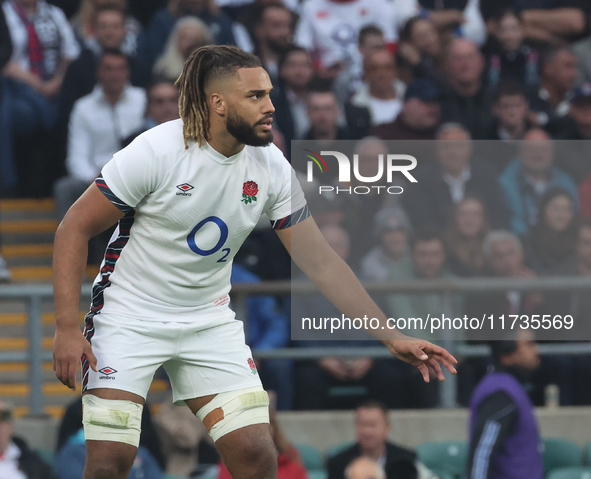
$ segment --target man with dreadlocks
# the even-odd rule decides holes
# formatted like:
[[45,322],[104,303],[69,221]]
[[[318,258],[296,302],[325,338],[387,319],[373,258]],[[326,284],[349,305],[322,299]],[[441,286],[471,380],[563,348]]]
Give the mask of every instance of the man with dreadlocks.
[[[187,405],[204,423],[234,479],[264,479],[276,477],[276,454],[269,428],[268,397],[262,386],[245,339],[242,324],[228,307],[232,258],[265,212],[296,263],[331,301],[348,316],[385,318],[348,267],[327,244],[309,213],[303,193],[287,160],[271,142],[274,107],[270,101],[271,81],[257,58],[234,47],[208,46],[196,50],[189,58],[177,83],[180,88],[180,119],[164,123],[140,135],[107,164],[95,182],[70,209],[56,232],[54,265],[56,317],[54,345],[54,369],[61,382],[75,390],[77,368],[82,357],[83,423],[88,452],[84,479],[125,479],[132,465],[139,442],[141,411],[155,370],[163,364],[171,380],[174,403]],[[395,331],[392,340],[383,341],[393,355],[418,367],[428,382],[430,371],[443,380],[440,362],[454,374],[455,359],[445,350],[426,341],[411,339]],[[93,288],[92,304],[83,334],[79,329],[78,316],[81,283],[85,269],[88,239],[118,222]],[[292,249],[292,236],[298,236],[298,247]]]

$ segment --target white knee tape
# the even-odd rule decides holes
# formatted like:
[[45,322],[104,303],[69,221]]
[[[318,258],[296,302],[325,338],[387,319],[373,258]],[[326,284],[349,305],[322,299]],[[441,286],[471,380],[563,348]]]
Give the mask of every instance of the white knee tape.
[[249,388],[219,394],[212,400],[198,411],[196,415],[204,424],[213,440],[216,441],[225,434],[246,426],[263,423],[269,423],[269,400],[267,392],[260,386]]
[[113,400],[100,398],[91,394],[87,394],[82,397],[83,407],[83,421],[85,440],[91,440],[110,441],[126,443],[138,447],[139,445],[143,405],[126,400]]

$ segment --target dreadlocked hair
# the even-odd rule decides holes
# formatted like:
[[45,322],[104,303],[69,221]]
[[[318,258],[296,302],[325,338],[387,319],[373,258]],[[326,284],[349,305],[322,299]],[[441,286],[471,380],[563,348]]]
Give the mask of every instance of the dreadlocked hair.
[[188,149],[188,142],[192,140],[197,142],[199,146],[203,146],[209,134],[209,111],[205,91],[205,87],[210,81],[221,78],[228,78],[234,76],[239,68],[250,68],[261,67],[261,62],[257,57],[234,46],[214,45],[208,45],[196,49],[185,62],[182,72],[175,84],[179,89],[179,107],[180,117],[183,122],[183,132],[185,148]]

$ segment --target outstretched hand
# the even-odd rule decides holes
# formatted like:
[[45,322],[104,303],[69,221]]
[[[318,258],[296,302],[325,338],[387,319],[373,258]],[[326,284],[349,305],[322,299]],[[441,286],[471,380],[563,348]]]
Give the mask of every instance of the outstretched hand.
[[422,375],[425,382],[430,382],[430,372],[433,372],[440,381],[445,380],[440,363],[452,374],[456,374],[457,372],[454,366],[458,361],[447,350],[428,341],[408,337],[408,339],[403,339],[387,341],[385,343],[391,353],[396,357],[418,368]]

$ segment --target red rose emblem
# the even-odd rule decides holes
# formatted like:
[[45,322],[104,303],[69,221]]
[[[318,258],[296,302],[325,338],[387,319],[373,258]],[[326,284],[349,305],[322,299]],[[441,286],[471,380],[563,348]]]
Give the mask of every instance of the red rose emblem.
[[252,358],[248,358],[247,362],[248,362],[250,368],[255,369],[256,369],[256,366]]
[[258,192],[258,186],[256,182],[252,181],[248,181],[243,184],[243,194],[247,195],[248,196],[255,196]]

